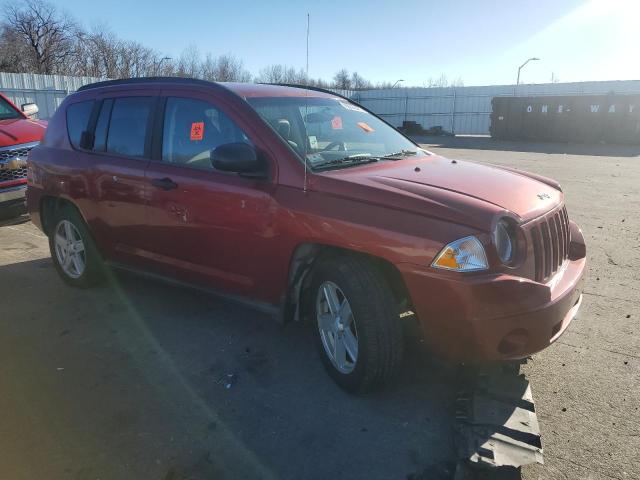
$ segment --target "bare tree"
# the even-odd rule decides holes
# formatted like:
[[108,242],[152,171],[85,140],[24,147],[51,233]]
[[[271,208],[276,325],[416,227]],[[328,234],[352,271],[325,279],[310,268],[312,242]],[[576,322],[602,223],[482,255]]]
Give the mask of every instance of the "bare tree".
[[202,79],[210,81],[215,81],[217,72],[217,58],[210,53],[207,53],[204,61],[201,65],[200,71]]
[[441,74],[438,78],[429,77],[425,85],[426,86],[430,88],[443,88],[448,86],[449,84],[447,77],[445,74]]
[[263,83],[286,83],[285,76],[286,66],[278,64],[272,64],[274,65],[269,65],[260,70],[256,80]]
[[346,90],[351,88],[352,84],[351,78],[348,71],[343,68],[336,73],[333,78],[334,82],[334,87],[338,89],[342,89]]
[[258,82],[267,83],[296,84],[308,84],[309,82],[305,71],[301,68],[297,70],[293,67],[289,67],[285,65],[277,64],[272,64],[260,70],[259,75],[254,79]]
[[177,67],[177,75],[184,77],[198,78],[201,72],[200,63],[201,65],[200,54],[198,49],[195,45],[191,45],[183,50],[178,60]]
[[376,83],[374,88],[379,89],[390,89],[394,88],[394,84],[393,82],[385,81],[381,81],[383,82],[378,82]]
[[27,72],[32,71],[32,67],[27,60],[29,54],[26,43],[22,40],[16,32],[9,28],[3,27],[0,33],[0,70],[7,72]]
[[94,27],[90,32],[78,31],[70,66],[68,71],[76,75],[82,75],[100,77],[116,78],[118,67],[117,55],[118,39],[106,26],[100,25]]
[[215,81],[226,82],[250,82],[252,77],[248,71],[244,69],[243,62],[230,54],[219,55],[216,61],[215,76]]
[[62,13],[52,4],[39,0],[26,0],[23,5],[9,4],[5,7],[5,29],[13,32],[14,37],[23,41],[27,47],[25,53],[35,72],[45,74],[64,73],[62,68],[74,54],[76,33],[78,28],[74,20]]
[[359,74],[356,72],[351,73],[351,82],[353,90],[360,90],[369,89],[372,87],[371,83]]

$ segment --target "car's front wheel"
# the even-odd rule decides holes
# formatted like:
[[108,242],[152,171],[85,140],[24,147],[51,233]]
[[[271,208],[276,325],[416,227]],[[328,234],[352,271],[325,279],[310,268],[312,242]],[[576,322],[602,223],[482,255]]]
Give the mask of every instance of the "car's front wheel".
[[330,258],[316,266],[313,276],[311,296],[316,326],[318,350],[327,371],[340,386],[349,392],[363,392],[390,380],[401,365],[403,350],[403,334],[394,297],[385,278],[366,258],[354,257]]
[[102,278],[102,261],[82,217],[73,208],[65,206],[56,212],[52,230],[49,234],[49,243],[51,255],[56,269],[58,273],[66,283],[73,286],[85,288],[95,284]]

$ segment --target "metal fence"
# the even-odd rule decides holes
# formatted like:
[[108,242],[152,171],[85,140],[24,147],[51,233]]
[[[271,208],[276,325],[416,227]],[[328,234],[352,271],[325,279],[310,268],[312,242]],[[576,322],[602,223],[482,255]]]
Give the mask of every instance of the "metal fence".
[[51,117],[64,98],[70,93],[75,91],[82,85],[101,80],[93,77],[76,77],[56,75],[19,74],[13,73],[0,73],[0,91],[18,106],[27,103],[36,103],[39,108],[38,118],[47,119]]
[[[492,109],[491,102],[494,97],[505,96],[579,95],[600,94],[640,94],[640,80],[633,81],[616,81],[494,86],[431,88],[402,88],[360,91],[336,91],[350,97],[397,127],[402,126],[404,121],[414,121],[420,124],[426,129],[439,125],[445,130],[458,134],[488,135]],[[101,80],[100,78],[48,75],[0,73],[0,90],[18,105],[31,102],[37,103],[40,109],[39,118],[49,119],[66,95],[78,89],[81,85]]]
[[492,106],[491,102],[494,97],[507,96],[575,95],[604,94],[610,93],[619,94],[631,94],[640,93],[640,81],[626,81],[589,82],[515,85],[468,87],[426,88],[402,88],[353,92],[351,98],[382,117],[394,126],[399,127],[406,121],[418,122],[425,129],[437,126],[456,134],[488,135],[491,121]]

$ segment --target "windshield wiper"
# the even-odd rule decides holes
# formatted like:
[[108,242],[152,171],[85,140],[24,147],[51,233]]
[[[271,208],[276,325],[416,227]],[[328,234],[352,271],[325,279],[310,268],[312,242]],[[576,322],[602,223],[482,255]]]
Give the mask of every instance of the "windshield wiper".
[[340,168],[359,164],[363,164],[370,163],[378,161],[380,157],[374,157],[369,154],[355,154],[347,157],[329,160],[315,164],[310,166],[314,169],[322,169],[328,167],[336,167]]
[[416,155],[418,153],[416,149],[416,151],[408,150],[401,150],[401,151],[388,154],[380,157],[381,158],[385,159],[390,158],[404,156]]

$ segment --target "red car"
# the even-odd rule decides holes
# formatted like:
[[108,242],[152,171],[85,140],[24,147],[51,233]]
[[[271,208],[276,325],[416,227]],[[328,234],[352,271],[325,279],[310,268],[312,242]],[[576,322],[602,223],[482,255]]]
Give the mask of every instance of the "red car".
[[564,332],[580,307],[586,247],[579,227],[569,219],[558,182],[525,172],[447,159],[425,151],[382,120],[348,99],[317,89],[270,85],[220,84],[184,79],[140,79],[89,84],[67,98],[51,119],[44,140],[30,155],[28,205],[32,220],[48,235],[54,263],[63,280],[83,288],[101,279],[104,261],[109,265],[212,290],[272,313],[283,322],[309,320],[315,324],[320,355],[330,375],[348,391],[364,391],[393,377],[403,357],[403,322],[418,321],[430,350],[452,361],[497,361],[523,358],[548,346]]
[[37,106],[32,103],[22,105],[22,110],[18,109],[9,99],[0,93],[0,217],[6,217],[24,211],[26,186],[27,182],[27,154],[42,139],[46,126],[45,122],[29,119],[38,112]]

